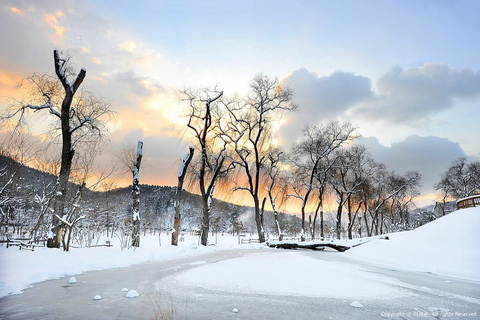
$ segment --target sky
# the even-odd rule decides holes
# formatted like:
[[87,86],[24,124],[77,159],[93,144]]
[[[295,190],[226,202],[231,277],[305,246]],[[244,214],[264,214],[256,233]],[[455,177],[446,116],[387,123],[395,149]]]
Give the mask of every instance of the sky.
[[147,160],[141,176],[142,183],[166,185],[175,185],[180,161],[189,148],[185,138],[186,125],[178,93],[180,89],[216,86],[229,95],[246,93],[251,80],[258,72],[277,78],[292,89],[299,110],[282,118],[278,134],[279,140],[287,150],[301,135],[303,127],[335,120],[352,122],[375,159],[399,173],[416,170],[423,174],[423,202],[434,199],[433,185],[454,159],[463,156],[476,161],[480,159],[480,145],[477,138],[480,119],[480,41],[478,34],[480,3],[476,1],[286,1],[117,1],[43,1],[5,0],[0,5],[0,109],[9,105],[11,97],[20,96],[19,81],[35,73],[53,73],[53,48],[72,54],[76,69],[86,68],[87,75],[83,85],[110,102],[118,116],[110,126],[112,151],[99,158],[105,163],[112,162],[112,154],[124,145],[135,145],[137,140],[143,140]]

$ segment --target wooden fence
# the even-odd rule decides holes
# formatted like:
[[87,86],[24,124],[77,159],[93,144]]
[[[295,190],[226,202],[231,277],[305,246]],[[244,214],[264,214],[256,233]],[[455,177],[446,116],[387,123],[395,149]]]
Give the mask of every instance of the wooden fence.
[[457,206],[457,209],[461,209],[465,208],[472,207],[480,206],[480,195],[476,195],[461,199],[460,199],[456,202]]

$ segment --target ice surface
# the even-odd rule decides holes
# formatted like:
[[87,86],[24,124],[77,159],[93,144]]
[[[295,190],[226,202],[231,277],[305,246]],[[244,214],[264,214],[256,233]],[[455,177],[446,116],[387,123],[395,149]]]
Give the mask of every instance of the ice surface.
[[[322,260],[303,255],[301,251],[287,251],[279,250],[264,253],[252,254],[239,258],[222,261],[212,264],[202,265],[175,276],[174,280],[193,287],[199,287],[226,292],[232,291],[257,294],[284,295],[318,297],[327,297],[338,298],[345,297],[354,298],[358,297],[379,298],[387,297],[391,298],[405,296],[405,292],[386,283],[392,283],[391,279],[381,275],[373,274],[351,264]],[[304,272],[307,270],[320,270],[316,273]],[[296,276],[289,277],[288,274]]]

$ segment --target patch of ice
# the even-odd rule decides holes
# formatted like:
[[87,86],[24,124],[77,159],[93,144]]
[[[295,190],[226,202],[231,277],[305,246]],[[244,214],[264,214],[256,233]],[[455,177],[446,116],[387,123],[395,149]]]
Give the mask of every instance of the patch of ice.
[[100,300],[103,298],[99,295],[95,295],[93,298],[93,300]]
[[[392,278],[365,271],[361,267],[344,263],[327,261],[310,257],[300,251],[296,252],[269,251],[268,253],[253,254],[239,258],[226,260],[211,264],[206,264],[187,271],[178,275],[174,275],[170,281],[178,280],[178,282],[194,287],[217,290],[228,292],[232,291],[244,293],[261,293],[275,295],[285,295],[342,298],[391,298],[405,296],[406,292],[392,285]],[[323,270],[314,277],[305,272],[305,266],[312,270]],[[288,277],[280,276],[286,274],[293,275]],[[258,268],[259,264],[263,268]]]
[[233,309],[232,310],[233,313],[237,313],[240,311],[236,308],[235,308]]
[[127,288],[123,288],[122,287],[121,292],[126,292],[130,290]]

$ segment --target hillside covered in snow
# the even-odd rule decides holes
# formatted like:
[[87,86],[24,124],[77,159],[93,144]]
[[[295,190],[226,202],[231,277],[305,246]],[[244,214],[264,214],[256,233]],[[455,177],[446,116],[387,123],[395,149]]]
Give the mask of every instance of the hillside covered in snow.
[[480,239],[480,206],[456,211],[411,231],[389,234],[390,241],[373,241],[350,250],[344,253],[350,257],[386,266],[430,273],[480,281],[480,251],[479,247]]

